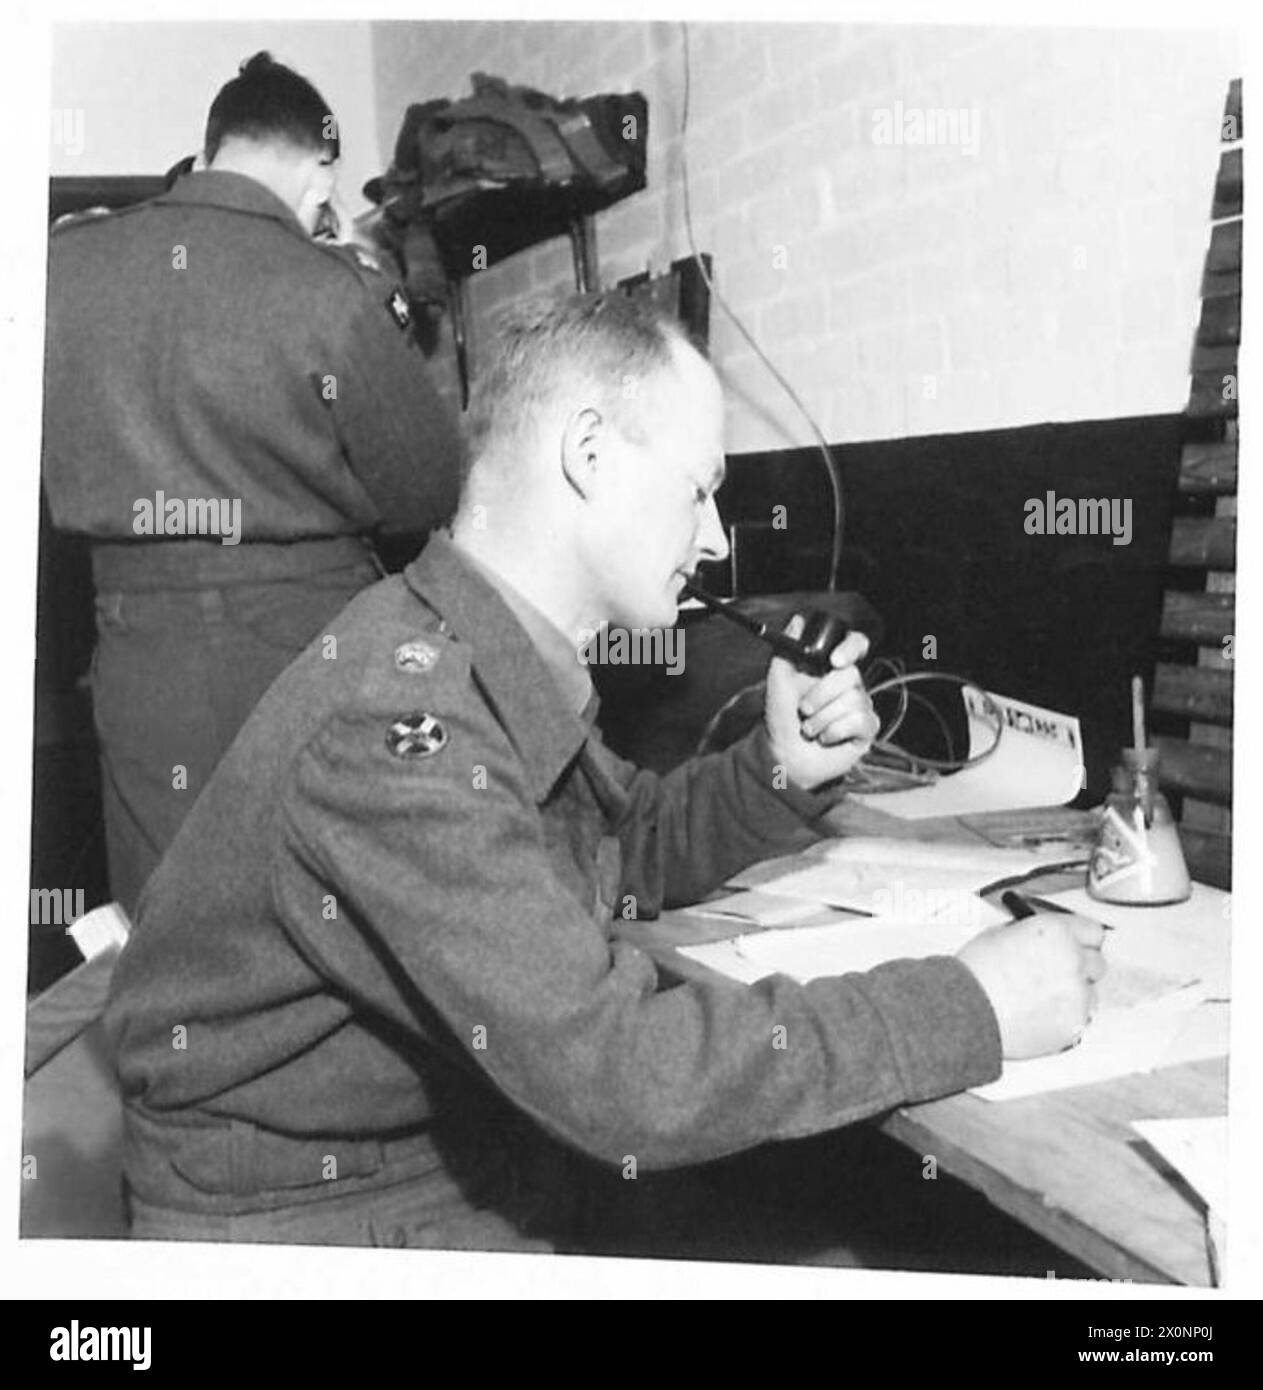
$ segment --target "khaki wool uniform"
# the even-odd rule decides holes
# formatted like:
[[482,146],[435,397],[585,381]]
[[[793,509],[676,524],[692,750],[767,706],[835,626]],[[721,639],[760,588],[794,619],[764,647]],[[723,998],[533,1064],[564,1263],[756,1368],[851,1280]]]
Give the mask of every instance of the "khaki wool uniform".
[[602,745],[564,637],[439,534],[407,570],[360,595],[284,675],[260,702],[150,882],[116,972],[106,1022],[117,1049],[127,1114],[126,1169],[141,1235],[522,1249],[564,1239],[567,1153],[646,1170],[694,1164],[772,1140],[807,1135],[994,1078],[1001,1068],[997,1020],[975,977],[954,957],[902,962],[803,986],[778,976],[752,986],[661,983],[654,961],[614,931],[629,904],[639,918],[699,899],[749,862],[814,842],[812,823],[837,797],[778,789],[764,732],[659,778],[619,760]]
[[[382,573],[365,538],[379,524],[422,534],[451,515],[458,496],[461,448],[455,421],[427,378],[402,292],[364,258],[311,240],[289,208],[264,185],[243,175],[212,170],[187,175],[161,196],[117,212],[76,217],[59,224],[50,238],[42,480],[54,526],[91,539],[97,602],[97,646],[92,675],[112,894],[128,908],[258,697],[347,601]],[[240,524],[239,544],[221,544],[235,503]]]

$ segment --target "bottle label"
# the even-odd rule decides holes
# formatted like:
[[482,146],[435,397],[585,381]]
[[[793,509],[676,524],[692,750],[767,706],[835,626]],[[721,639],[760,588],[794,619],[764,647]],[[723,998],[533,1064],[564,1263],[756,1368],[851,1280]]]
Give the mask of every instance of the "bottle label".
[[1135,808],[1131,825],[1113,806],[1107,806],[1099,841],[1090,861],[1090,880],[1097,889],[1108,891],[1132,880],[1141,880],[1134,886],[1147,895],[1153,891],[1153,872],[1156,861],[1139,808]]

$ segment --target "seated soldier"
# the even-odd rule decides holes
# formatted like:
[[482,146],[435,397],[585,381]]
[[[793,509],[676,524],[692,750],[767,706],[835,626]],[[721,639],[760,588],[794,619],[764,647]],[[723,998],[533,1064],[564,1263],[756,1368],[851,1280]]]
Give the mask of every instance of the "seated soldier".
[[589,676],[575,645],[602,624],[644,628],[672,624],[686,574],[727,550],[713,496],[723,476],[722,393],[712,369],[671,320],[622,297],[581,296],[518,313],[477,384],[468,424],[471,466],[452,532],[435,536],[407,570],[358,595],[266,693],[148,885],[106,1012],[126,1099],[126,1168],[135,1236],[496,1249],[551,1248],[574,1241],[572,1154],[644,1171],[693,1164],[773,1140],[806,1135],[994,1079],[1003,1059],[1061,1050],[1083,1029],[1102,968],[1099,926],[1068,916],[1040,916],[984,932],[955,956],[900,962],[803,986],[778,975],[746,989],[725,981],[664,986],[650,957],[614,933],[619,919],[697,900],[750,862],[812,844],[816,819],[842,795],[835,784],[868,749],[878,724],[857,670],[867,639],[852,632],[819,679],[772,660],[762,724],[742,741],[660,778],[614,758],[596,734]]

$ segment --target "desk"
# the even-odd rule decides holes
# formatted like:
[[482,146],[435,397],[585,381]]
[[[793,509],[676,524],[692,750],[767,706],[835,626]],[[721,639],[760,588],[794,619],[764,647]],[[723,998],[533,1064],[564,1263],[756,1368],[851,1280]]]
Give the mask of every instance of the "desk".
[[[882,1129],[921,1156],[934,1155],[940,1168],[978,1190],[997,1207],[1109,1279],[1208,1286],[1211,1282],[1202,1204],[1129,1128],[1133,1119],[1219,1116],[1227,1113],[1227,1059],[1219,1058],[1017,1100],[992,1103],[966,1093],[899,1109],[880,1122]],[[707,968],[678,954],[678,946],[734,935],[734,923],[708,922],[666,912],[656,922],[626,923],[624,935],[638,944],[671,973],[682,978],[715,978]],[[859,809],[831,814],[832,828],[851,832],[979,843],[959,821],[899,822]],[[1046,882],[1033,890],[1051,891],[1056,885]]]

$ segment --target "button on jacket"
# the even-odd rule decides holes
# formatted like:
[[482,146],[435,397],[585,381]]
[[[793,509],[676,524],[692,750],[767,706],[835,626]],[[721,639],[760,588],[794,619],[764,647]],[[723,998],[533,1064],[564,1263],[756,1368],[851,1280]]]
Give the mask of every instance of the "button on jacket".
[[[187,1184],[179,1152],[216,1124],[243,1122],[294,1140],[410,1134],[497,1094],[551,1135],[598,1159],[657,1168],[699,1162],[772,1139],[804,1135],[994,1078],[1001,1063],[996,1019],[974,976],[952,957],[900,963],[803,986],[777,976],[747,988],[724,982],[661,987],[652,959],[614,934],[615,918],[695,901],[752,860],[807,845],[830,797],[777,789],[764,733],[659,778],[617,759],[573,708],[508,604],[446,537],[437,535],[409,569],[361,594],[266,694],[147,886],[135,932],[119,961],[107,1017],[135,1130],[128,1176],[145,1201],[226,1210],[234,1199]],[[157,1125],[168,1138],[159,1152],[142,1137]]]
[[241,541],[279,541],[363,533],[384,519],[400,530],[426,531],[454,511],[459,481],[459,443],[454,421],[429,381],[393,282],[344,250],[316,244],[277,195],[245,175],[212,170],[183,176],[170,191],[135,207],[65,223],[50,235],[43,478],[55,526],[106,540],[136,540],[134,504],[141,499],[241,499]]

